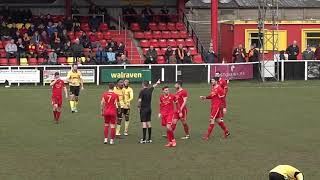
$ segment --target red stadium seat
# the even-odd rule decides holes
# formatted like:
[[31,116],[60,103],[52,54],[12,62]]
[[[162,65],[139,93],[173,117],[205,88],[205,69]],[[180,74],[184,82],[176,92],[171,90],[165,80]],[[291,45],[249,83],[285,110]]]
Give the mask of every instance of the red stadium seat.
[[198,53],[196,48],[194,47],[190,47],[189,50],[191,55],[197,55]]
[[10,58],[9,61],[9,65],[12,66],[18,66],[19,64],[18,65],[18,60],[15,58]]
[[0,49],[4,49],[4,47],[2,41],[0,41]]
[[102,32],[96,32],[96,35],[95,33],[97,40],[99,40],[103,39],[104,36]]
[[164,23],[159,23],[158,25],[158,29],[162,31],[167,30],[167,25]]
[[189,37],[187,32],[185,31],[180,31],[179,34],[180,38],[185,39],[187,39]]
[[38,64],[38,60],[35,58],[29,58],[28,60],[28,64],[31,65],[37,65]]
[[164,54],[165,54],[165,53],[167,49],[168,48],[161,48],[161,53]]
[[82,36],[82,32],[80,30],[79,32],[75,32],[75,37],[78,38]]
[[92,32],[89,36],[90,42],[97,42],[98,40],[95,34],[93,33]]
[[101,47],[104,48],[107,46],[107,41],[105,39],[101,39],[100,42]]
[[101,23],[99,27],[99,31],[104,32],[108,31],[108,24],[105,23]]
[[38,58],[38,62],[37,60],[38,65],[43,65],[41,64],[45,63],[45,58]]
[[147,39],[152,39],[153,38],[152,33],[151,31],[148,31],[144,32],[144,38]]
[[85,23],[80,25],[80,29],[83,31],[88,32],[90,31],[90,25],[89,27],[88,23]]
[[203,63],[203,60],[201,55],[195,55],[193,59],[193,62],[197,64],[199,64]]
[[142,32],[135,32],[134,34],[134,38],[139,39],[144,39],[144,33]]
[[165,64],[166,62],[164,56],[158,56],[157,59],[157,63],[160,64]]
[[0,58],[0,65],[3,66],[7,66],[8,64],[8,59],[6,58]]
[[167,28],[168,30],[172,31],[176,30],[176,26],[175,23],[170,22],[168,23],[167,24]]
[[144,47],[149,48],[150,46],[150,42],[147,40],[142,40],[140,41],[140,45],[143,49]]
[[185,46],[186,45],[184,40],[182,39],[177,39],[176,42],[177,42],[177,46],[179,46],[181,44],[183,46]]
[[132,31],[140,31],[140,25],[137,23],[131,23],[130,28]]
[[165,39],[170,39],[171,38],[171,34],[170,31],[162,31],[162,38]]
[[185,43],[187,47],[194,47],[195,45],[195,44],[192,38],[189,38],[185,40]]
[[153,22],[150,22],[149,25],[148,25],[150,30],[154,31],[158,30],[157,24]]
[[111,39],[111,33],[109,32],[104,32],[103,35],[104,39],[109,39],[107,40]]
[[74,32],[68,32],[67,34],[70,39],[75,39],[75,35]]
[[165,55],[163,54],[162,53],[162,52],[160,48],[155,48],[156,51],[158,56],[161,55]]
[[167,47],[167,40],[165,39],[160,39],[159,42],[159,47]]
[[58,64],[67,64],[67,61],[66,57],[59,57],[57,60]]
[[150,48],[144,48],[142,49],[143,51],[144,56],[145,55],[149,49]]
[[176,41],[173,39],[168,39],[167,41],[167,45],[172,47],[176,47],[177,45]]
[[6,57],[6,53],[4,49],[0,49],[0,59],[2,57]]
[[175,25],[177,30],[182,31],[186,30],[185,29],[184,23],[180,22],[177,22]]
[[157,47],[159,47],[159,44],[157,39],[153,39],[151,40],[150,41],[150,46]]
[[171,31],[171,38],[176,39],[180,38],[179,32],[177,31]]
[[161,39],[162,38],[161,33],[161,31],[154,31],[152,35],[153,37],[153,39]]
[[5,40],[7,41],[2,41],[4,47],[11,41],[9,40]]

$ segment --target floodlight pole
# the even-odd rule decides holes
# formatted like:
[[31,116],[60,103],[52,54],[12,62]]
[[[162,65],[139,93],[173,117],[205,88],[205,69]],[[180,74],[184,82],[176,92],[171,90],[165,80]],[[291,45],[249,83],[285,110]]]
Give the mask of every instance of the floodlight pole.
[[216,52],[218,52],[218,0],[211,0],[211,41],[213,46],[213,50]]

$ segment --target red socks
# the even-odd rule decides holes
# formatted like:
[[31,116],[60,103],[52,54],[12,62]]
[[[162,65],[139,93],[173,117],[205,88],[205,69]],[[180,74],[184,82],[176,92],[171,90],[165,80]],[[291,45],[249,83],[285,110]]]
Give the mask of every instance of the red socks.
[[189,135],[189,128],[187,124],[183,124],[184,130],[186,135]]
[[167,138],[169,142],[173,142],[172,141],[174,138],[174,134],[172,130],[167,130]]
[[59,121],[61,113],[62,112],[57,111],[53,111],[54,119],[55,121]]
[[57,111],[56,113],[57,119],[57,121],[59,121],[61,113],[62,112]]
[[116,133],[116,132],[115,128],[111,128],[111,139],[115,139]]
[[228,130],[224,122],[222,121],[221,120],[218,124],[224,132],[228,131]]
[[176,124],[173,124],[171,125],[172,131],[175,131],[176,127]]
[[107,138],[108,138],[108,136],[109,126],[104,126],[104,137]]
[[209,124],[207,135],[209,137],[211,134],[213,130],[215,125],[213,124]]

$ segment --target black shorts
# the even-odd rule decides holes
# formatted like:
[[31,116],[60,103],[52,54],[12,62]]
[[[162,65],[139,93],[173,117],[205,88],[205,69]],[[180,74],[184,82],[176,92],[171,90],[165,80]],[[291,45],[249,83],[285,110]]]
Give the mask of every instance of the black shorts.
[[270,172],[269,175],[269,180],[285,180],[284,176],[278,173],[274,172]]
[[130,114],[130,109],[123,108],[122,111],[123,114],[129,116]]
[[80,86],[70,86],[70,94],[75,96],[79,96],[80,92]]
[[140,109],[140,118],[141,122],[150,122],[151,120],[151,109]]

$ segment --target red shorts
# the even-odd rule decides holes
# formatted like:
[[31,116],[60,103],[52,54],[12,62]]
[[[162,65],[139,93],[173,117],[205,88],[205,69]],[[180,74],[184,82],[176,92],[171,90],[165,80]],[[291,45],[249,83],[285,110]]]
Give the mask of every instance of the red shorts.
[[217,107],[215,107],[211,109],[210,119],[214,119],[223,118],[223,108]]
[[59,106],[57,107],[62,107],[62,101],[63,103],[62,98],[63,97],[53,96],[51,98],[52,102],[52,106],[53,105],[57,104]]
[[116,124],[116,118],[117,120],[116,116],[106,115],[104,115],[104,119],[106,124]]
[[161,124],[162,126],[171,125],[173,120],[174,114],[175,113],[169,113],[171,114],[162,115]]
[[182,112],[182,117],[179,117],[179,113],[175,112],[174,117],[174,119],[179,120],[179,119],[186,120],[187,118],[187,109],[183,109]]

